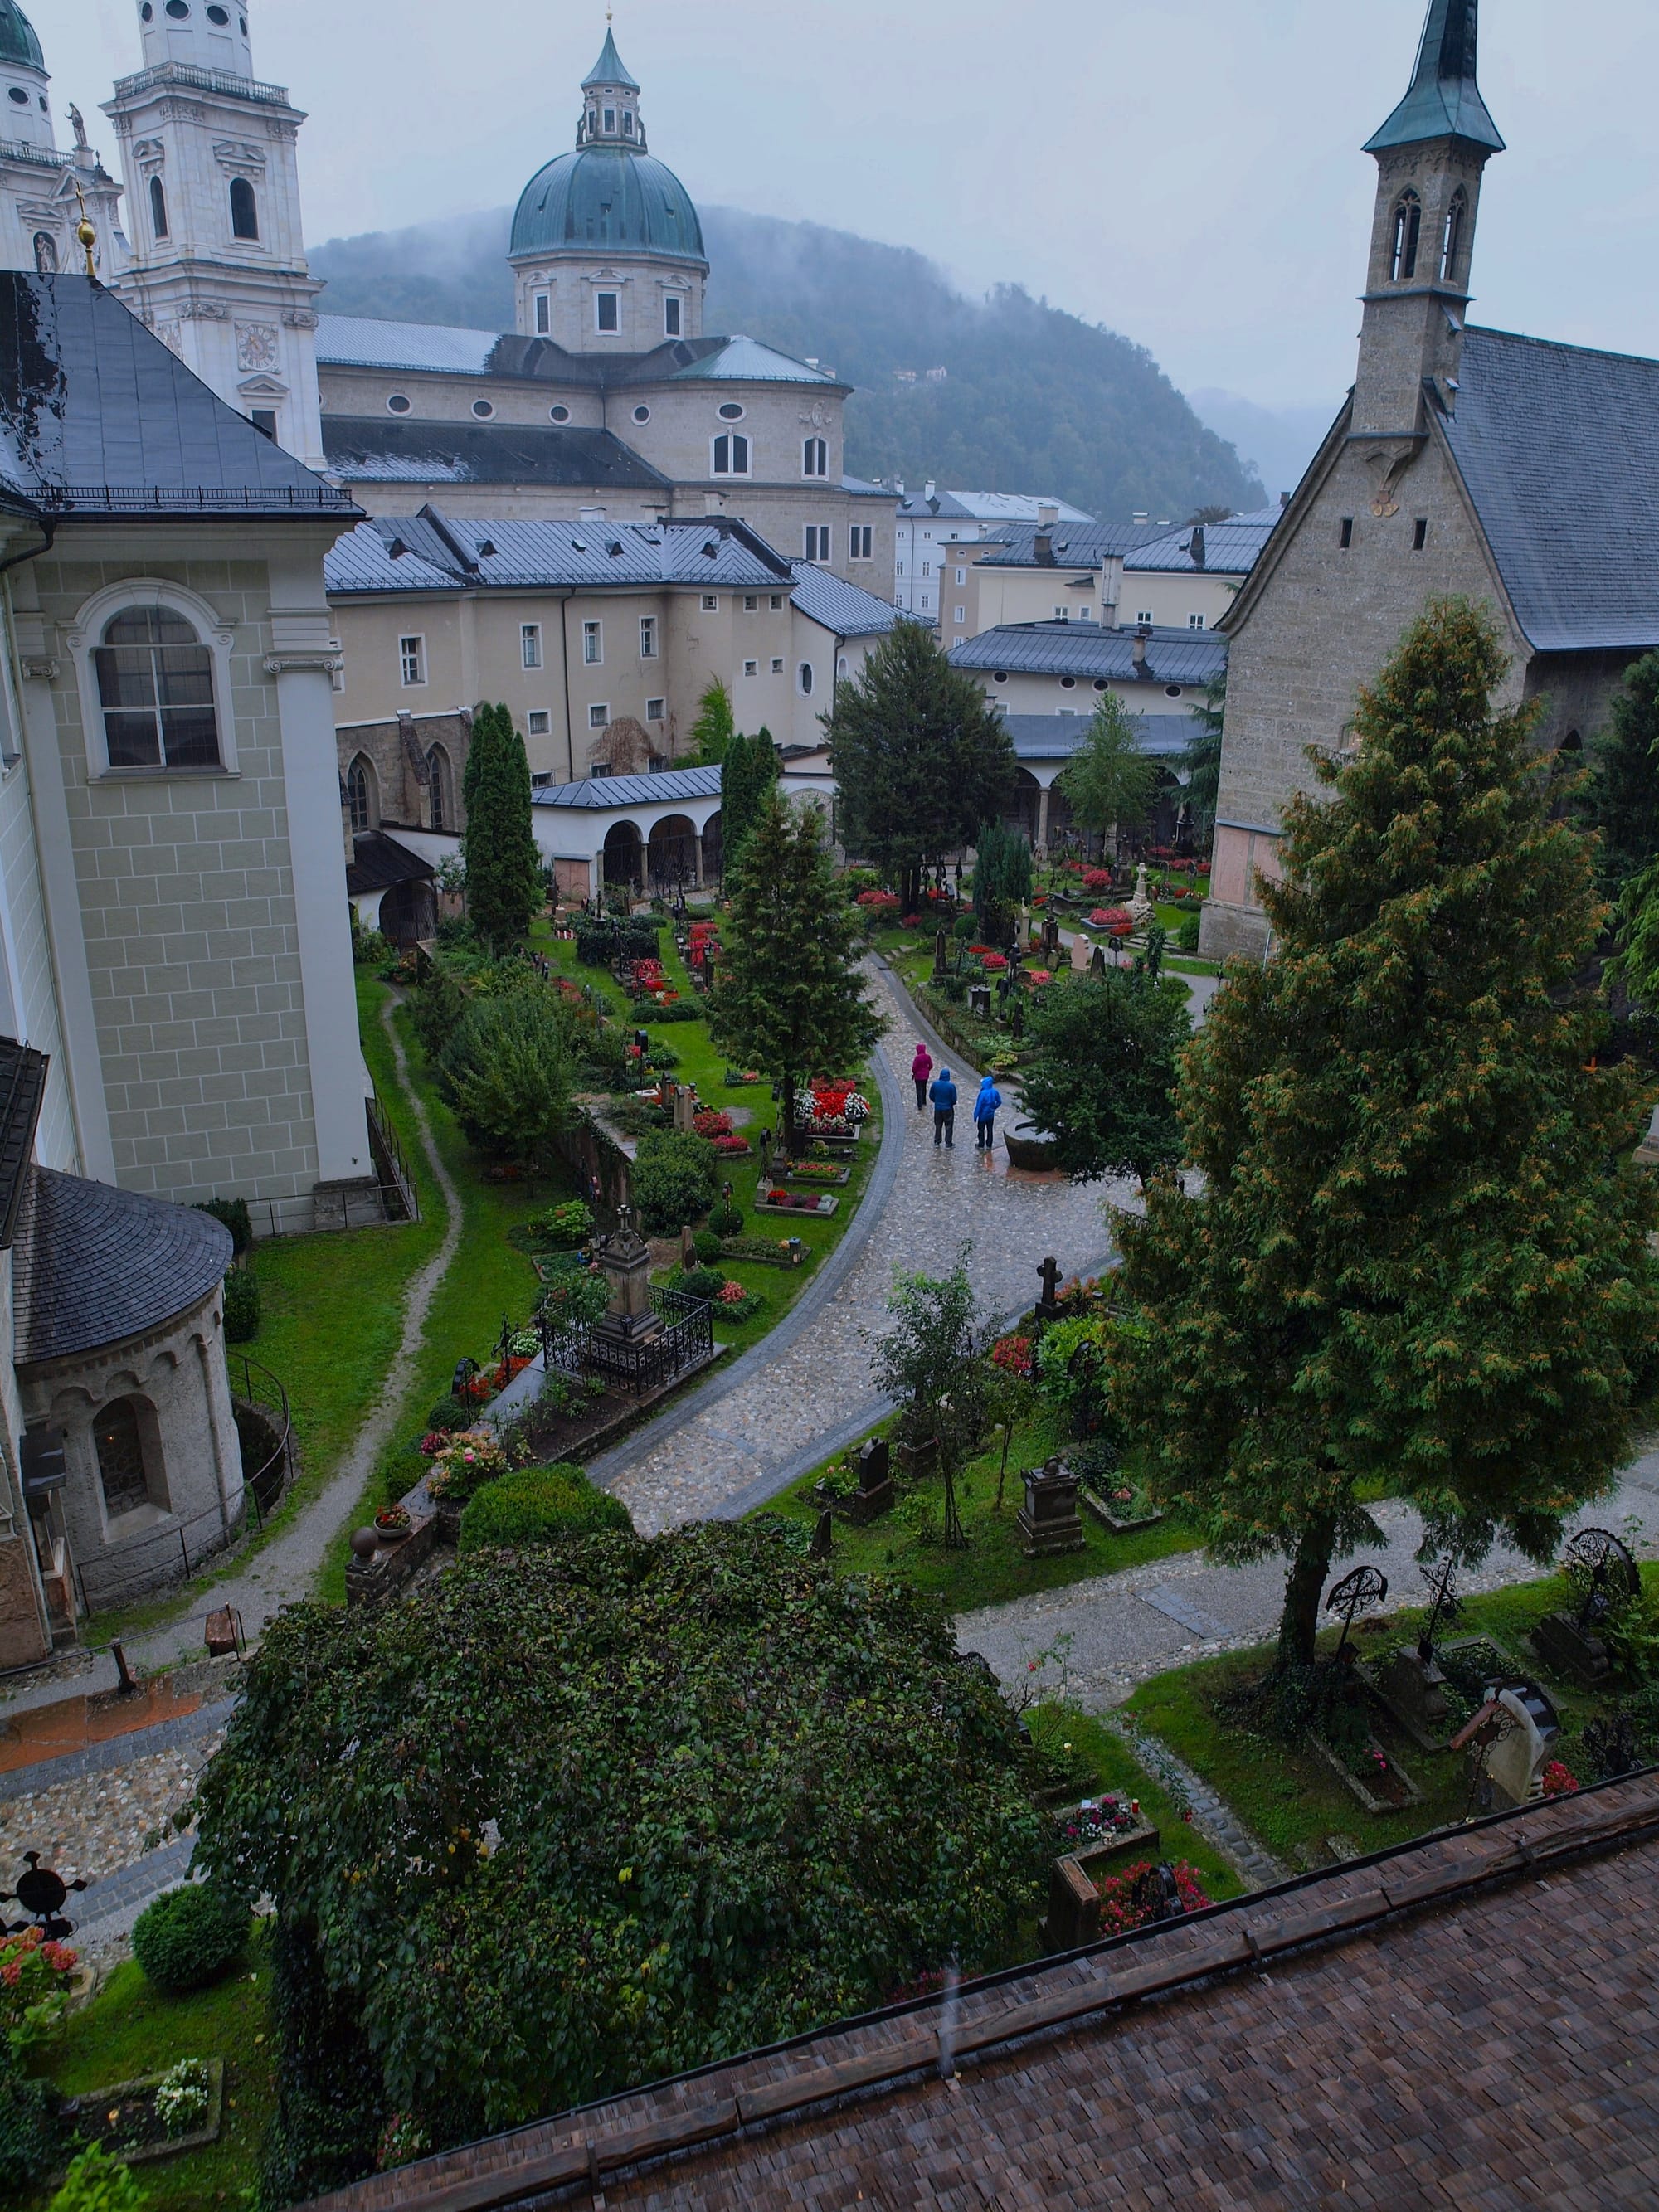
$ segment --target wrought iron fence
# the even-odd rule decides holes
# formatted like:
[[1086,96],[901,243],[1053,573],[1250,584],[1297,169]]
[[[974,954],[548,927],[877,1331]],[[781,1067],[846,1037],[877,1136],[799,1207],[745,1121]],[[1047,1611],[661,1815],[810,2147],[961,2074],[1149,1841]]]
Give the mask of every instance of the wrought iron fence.
[[[243,1480],[256,1528],[260,1528],[280,1498],[292,1472],[293,1453],[291,1414],[286,1389],[276,1376],[246,1354],[228,1354],[228,1360],[233,1395],[260,1413],[276,1442],[257,1467],[250,1470],[244,1456]],[[241,1389],[236,1388],[240,1368]]]
[[633,1389],[637,1395],[665,1387],[712,1358],[714,1346],[712,1302],[661,1286],[651,1285],[648,1294],[653,1310],[663,1325],[656,1335],[635,1344],[611,1338],[598,1325],[558,1326],[544,1308],[536,1319],[547,1369],[577,1379],[595,1373],[614,1386]]
[[404,1218],[413,1222],[420,1218],[417,1184],[414,1172],[378,1091],[371,1084],[371,1093],[366,1106],[371,1146],[380,1179],[382,1203],[389,1221],[400,1206]]
[[231,1540],[221,1508],[216,1505],[191,1518],[106,1550],[95,1558],[75,1562],[74,1573],[84,1611],[88,1614],[111,1610],[130,1601],[181,1583],[208,1559],[227,1549]]

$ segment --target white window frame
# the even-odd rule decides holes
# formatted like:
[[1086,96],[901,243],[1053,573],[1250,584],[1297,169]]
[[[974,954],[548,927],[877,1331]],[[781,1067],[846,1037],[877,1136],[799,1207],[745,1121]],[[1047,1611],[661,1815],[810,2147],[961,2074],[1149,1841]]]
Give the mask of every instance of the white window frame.
[[[428,681],[429,669],[424,634],[405,634],[399,636],[400,689],[426,688]],[[411,677],[409,672],[411,661],[418,672]],[[411,646],[416,648],[412,657],[407,649]]]
[[720,605],[719,594],[713,592],[705,592],[701,595],[701,611],[708,612],[718,612]]
[[[622,332],[621,292],[609,288],[596,289],[593,295],[594,330],[596,335],[621,337]],[[600,305],[605,300],[612,301],[616,312],[616,322],[614,327],[606,327],[600,319]]]
[[1207,618],[1203,613],[1188,613],[1188,629],[1194,631],[1202,631],[1207,629]]
[[586,618],[581,623],[582,660],[584,666],[599,666],[604,665],[603,623],[599,618]]
[[955,568],[954,580],[956,586],[959,588],[965,586],[966,576],[966,571],[965,568],[959,566]]
[[544,666],[542,636],[542,626],[538,623],[520,623],[521,665],[526,670],[539,670]]
[[646,703],[646,719],[647,722],[664,722],[666,718],[666,702],[664,697],[648,697]]
[[770,611],[780,611],[784,605],[784,596],[780,592],[770,594],[769,601]]
[[658,658],[657,618],[653,614],[639,617],[639,642],[640,656],[643,661]]
[[[101,590],[83,603],[64,634],[76,665],[89,774],[93,778],[239,774],[234,713],[231,654],[236,631],[206,599],[169,580],[140,576],[128,578]],[[94,654],[109,620],[129,607],[149,605],[165,608],[190,622],[211,655],[220,754],[218,768],[112,768],[108,759]]]
[[965,607],[958,606],[954,609],[953,619],[957,623],[965,623],[967,618]]
[[745,678],[753,678],[757,677],[758,670],[758,663],[757,659],[750,659],[743,662],[743,673]]
[[1154,623],[1154,617],[1151,611],[1138,611],[1134,617],[1134,623],[1138,627],[1143,624],[1152,626]]
[[770,665],[770,673],[775,676],[781,675],[784,672],[784,656],[771,656]]
[[[753,471],[753,447],[747,433],[732,428],[719,431],[710,441],[710,476],[750,478]],[[722,443],[726,446],[728,464],[735,458],[735,450],[739,443],[743,449],[743,465],[738,467],[729,465],[722,470],[718,465],[718,451]]]
[[538,291],[534,295],[533,323],[535,335],[546,336],[550,334],[551,322],[551,295],[545,291]]
[[665,338],[672,339],[684,336],[684,304],[683,295],[671,291],[664,295],[664,334]]
[[848,526],[848,563],[873,559],[873,526],[853,524]]
[[609,702],[590,702],[588,708],[588,726],[590,731],[602,729],[609,726],[611,720],[611,711]]
[[804,558],[811,563],[827,565],[831,562],[831,526],[823,523],[803,525]]
[[551,719],[550,709],[532,709],[526,711],[526,734],[530,736],[550,736],[551,732]]
[[798,665],[796,678],[797,688],[801,696],[812,696],[816,676],[811,661],[804,660]]
[[805,479],[820,481],[827,479],[829,451],[827,441],[814,434],[803,441],[802,457],[802,475]]

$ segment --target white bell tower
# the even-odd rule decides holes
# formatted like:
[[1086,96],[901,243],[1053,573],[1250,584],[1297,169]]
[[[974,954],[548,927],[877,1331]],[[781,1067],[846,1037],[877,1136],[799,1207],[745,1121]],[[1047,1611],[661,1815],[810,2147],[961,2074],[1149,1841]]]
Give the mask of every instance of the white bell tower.
[[33,27],[15,0],[0,0],[0,266],[44,272],[84,270],[84,252],[75,235],[83,210],[94,228],[94,272],[109,283],[122,267],[123,246],[119,227],[119,185],[106,173],[87,139],[81,116],[71,106],[70,114],[76,144],[69,154],[58,150],[44,56]]
[[297,167],[297,134],[305,117],[290,104],[286,89],[253,78],[247,8],[232,0],[137,0],[145,67],[119,82],[104,111],[115,124],[126,187],[130,263],[115,288],[153,329],[217,393],[312,468],[324,465],[315,341],[317,282],[305,259]]

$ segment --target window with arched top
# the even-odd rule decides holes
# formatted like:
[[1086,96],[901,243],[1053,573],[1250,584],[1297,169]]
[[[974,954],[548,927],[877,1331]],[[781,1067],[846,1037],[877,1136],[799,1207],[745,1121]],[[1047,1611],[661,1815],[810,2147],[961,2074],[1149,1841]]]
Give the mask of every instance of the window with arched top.
[[427,757],[431,820],[430,826],[434,830],[443,830],[452,826],[453,817],[453,788],[449,758],[443,746],[434,744],[428,750]]
[[1440,272],[1442,282],[1453,281],[1461,249],[1467,216],[1468,202],[1463,190],[1460,187],[1455,194],[1446,214],[1443,234]]
[[828,472],[828,449],[826,441],[822,437],[810,437],[804,441],[802,471],[804,476],[810,478],[824,478]]
[[149,185],[149,195],[153,236],[158,240],[167,239],[170,235],[165,191],[161,176],[151,176]]
[[[146,1401],[130,1395],[113,1400],[96,1414],[92,1424],[92,1434],[106,1513],[111,1520],[153,1503],[165,1504],[165,1494],[158,1496],[160,1466],[152,1466],[153,1420],[144,1418],[152,1412]],[[152,1474],[159,1479],[153,1486]]]
[[239,177],[232,179],[229,189],[229,200],[233,237],[256,241],[260,236],[256,198],[252,185],[246,179]]
[[42,275],[55,273],[58,266],[58,246],[52,234],[42,231],[34,234],[32,240],[36,271]]
[[376,780],[372,764],[361,754],[353,760],[347,772],[346,787],[350,827],[355,833],[365,832],[375,828],[378,811]]
[[749,475],[750,467],[750,446],[749,439],[739,432],[719,434],[712,441],[712,473],[715,476]]
[[167,768],[216,768],[222,764],[212,653],[185,616],[172,608],[151,605],[126,607],[106,621],[93,655],[108,762],[112,769]]
[[1395,205],[1390,272],[1394,281],[1405,281],[1415,277],[1421,234],[1422,206],[1416,191],[1407,188]]

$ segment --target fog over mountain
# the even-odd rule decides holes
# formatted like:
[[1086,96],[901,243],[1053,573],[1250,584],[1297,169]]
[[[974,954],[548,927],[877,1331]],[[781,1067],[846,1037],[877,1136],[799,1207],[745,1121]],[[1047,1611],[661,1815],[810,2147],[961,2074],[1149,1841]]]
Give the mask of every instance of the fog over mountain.
[[[858,389],[847,410],[847,467],[860,476],[984,489],[1055,494],[1104,519],[1125,519],[1137,508],[1182,520],[1200,507],[1253,507],[1266,503],[1262,480],[1227,441],[1206,425],[1143,347],[1008,286],[971,301],[921,254],[817,226],[714,207],[701,210],[711,267],[704,325],[710,332],[743,332],[801,357],[815,356]],[[513,324],[513,286],[505,258],[511,215],[506,210],[326,242],[311,252],[311,266],[330,286],[319,304],[325,312],[507,329]]]

